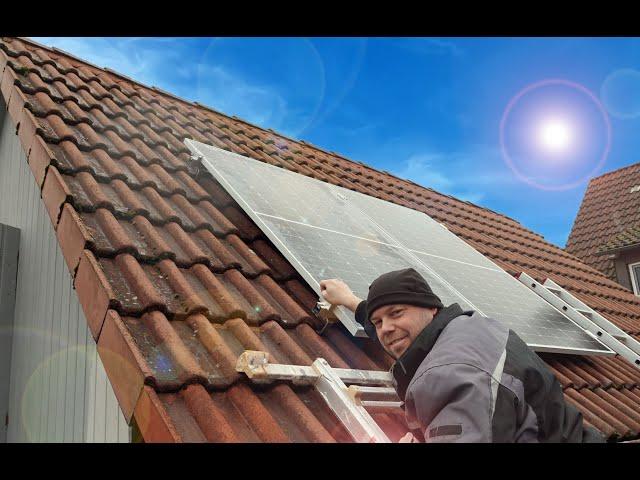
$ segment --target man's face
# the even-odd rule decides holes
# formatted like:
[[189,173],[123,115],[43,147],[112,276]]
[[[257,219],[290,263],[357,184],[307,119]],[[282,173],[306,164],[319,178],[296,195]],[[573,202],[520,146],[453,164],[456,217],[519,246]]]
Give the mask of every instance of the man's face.
[[437,308],[427,308],[410,305],[398,304],[380,307],[371,314],[371,321],[375,328],[379,340],[385,350],[393,357],[397,359],[403,354],[420,333],[432,320],[437,311]]

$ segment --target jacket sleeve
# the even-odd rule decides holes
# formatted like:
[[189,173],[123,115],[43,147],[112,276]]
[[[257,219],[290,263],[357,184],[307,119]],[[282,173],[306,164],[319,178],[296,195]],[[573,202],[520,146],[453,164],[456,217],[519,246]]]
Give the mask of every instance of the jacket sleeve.
[[365,326],[366,316],[366,308],[367,302],[366,300],[362,300],[358,305],[355,312],[355,320],[363,326]]
[[374,342],[379,343],[377,336],[376,330],[372,323],[367,320],[367,315],[366,311],[367,301],[363,299],[358,305],[355,312],[355,320],[363,326],[365,331],[369,338],[373,340]]
[[477,367],[467,364],[455,363],[431,367],[423,372],[419,372],[409,385],[405,399],[406,413],[410,428],[419,428],[424,434],[425,442],[492,442],[492,384],[490,375]]

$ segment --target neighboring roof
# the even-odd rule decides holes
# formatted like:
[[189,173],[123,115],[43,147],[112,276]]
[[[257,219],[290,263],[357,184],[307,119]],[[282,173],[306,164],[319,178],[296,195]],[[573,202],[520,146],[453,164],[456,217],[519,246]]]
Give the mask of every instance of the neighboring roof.
[[603,245],[598,248],[595,253],[597,255],[601,255],[605,253],[610,253],[618,251],[631,249],[640,246],[640,225],[635,225],[615,235],[611,238]]
[[[640,302],[632,293],[512,219],[282,136],[134,82],[115,73],[92,66],[58,50],[52,50],[24,40],[4,39],[0,44],[1,91],[46,205],[105,368],[126,418],[134,416],[146,441],[348,441],[348,435],[312,390],[282,384],[256,388],[234,371],[235,360],[243,349],[268,350],[277,362],[307,364],[322,356],[334,367],[387,370],[393,362],[370,341],[352,338],[341,325],[330,326],[322,336],[315,332],[310,311],[317,297],[222,188],[210,178],[195,178],[188,169],[187,137],[427,213],[514,275],[523,270],[539,281],[552,278],[630,334],[640,338]],[[543,358],[561,382],[567,401],[581,410],[587,421],[612,438],[640,437],[640,371],[618,357],[610,358],[543,354]],[[399,418],[374,416],[394,440],[407,431]]]
[[585,263],[597,269],[612,279],[616,280],[615,264],[611,255],[602,255],[602,251],[609,242],[618,243],[616,237],[631,228],[640,224],[640,162],[605,174],[591,180],[586,191],[567,242],[565,250],[581,259]]

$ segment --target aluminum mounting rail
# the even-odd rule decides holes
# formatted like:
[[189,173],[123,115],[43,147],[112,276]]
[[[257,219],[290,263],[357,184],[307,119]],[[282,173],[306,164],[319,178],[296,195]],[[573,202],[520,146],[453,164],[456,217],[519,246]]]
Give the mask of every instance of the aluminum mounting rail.
[[392,376],[390,372],[335,368],[330,367],[326,360],[318,358],[309,366],[275,364],[269,363],[269,356],[267,352],[257,351],[244,351],[238,359],[235,370],[246,374],[251,381],[257,383],[270,383],[277,380],[288,381],[295,385],[313,385],[356,442],[373,443],[390,443],[389,439],[371,416],[368,410],[377,413],[396,413],[403,406],[392,386]]
[[524,272],[520,272],[518,278],[521,282],[556,308],[590,334],[640,370],[640,343],[590,307],[553,281],[548,278],[541,284]]

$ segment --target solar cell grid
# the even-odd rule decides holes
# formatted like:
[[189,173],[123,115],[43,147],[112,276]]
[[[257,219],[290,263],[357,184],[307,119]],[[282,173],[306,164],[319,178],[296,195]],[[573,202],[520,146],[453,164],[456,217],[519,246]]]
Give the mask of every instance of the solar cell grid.
[[588,352],[592,350],[597,351],[602,349],[601,343],[591,337],[551,305],[541,299],[533,292],[502,270],[492,270],[436,257],[418,254],[419,259],[429,266],[441,277],[453,286],[483,314],[499,320],[515,331],[529,346],[535,346],[537,350],[555,351],[559,349],[568,348]]
[[495,269],[501,269],[497,265],[450,232],[442,225],[424,213],[356,192],[348,191],[344,194],[371,219],[387,231],[407,248],[415,252],[421,252]]

